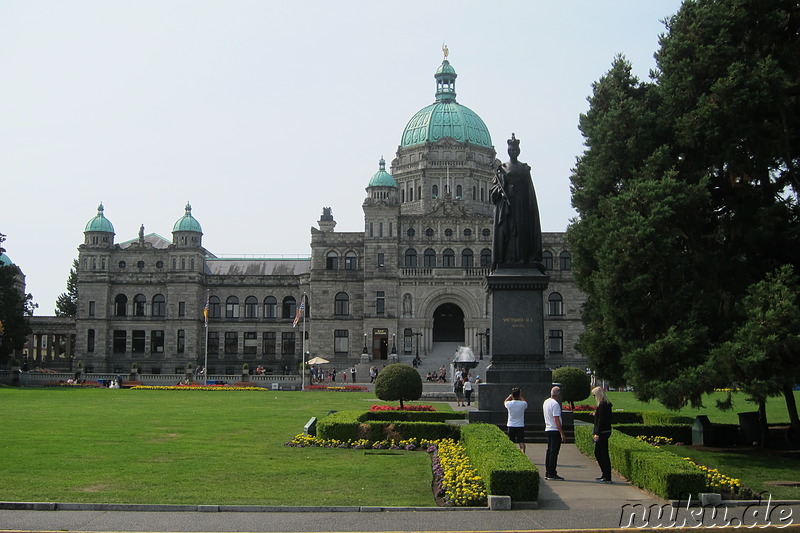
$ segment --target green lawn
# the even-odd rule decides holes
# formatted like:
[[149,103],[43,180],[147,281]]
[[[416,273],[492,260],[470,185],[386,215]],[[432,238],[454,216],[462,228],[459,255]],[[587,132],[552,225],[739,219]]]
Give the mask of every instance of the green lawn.
[[368,505],[433,506],[430,458],[425,452],[406,452],[396,455],[375,455],[353,450],[284,447],[284,443],[300,432],[310,416],[324,417],[330,410],[367,409],[372,393],[302,392],[143,391],[104,389],[28,389],[0,388],[3,427],[0,442],[0,501],[36,501],[122,503],[292,505]]
[[[731,411],[719,411],[716,407],[716,400],[726,399],[726,393],[718,392],[708,395],[704,399],[704,408],[694,409],[688,406],[678,411],[669,411],[659,403],[655,402],[646,403],[637,400],[632,392],[607,392],[608,398],[612,402],[614,410],[635,411],[660,411],[674,413],[686,416],[694,417],[698,415],[707,415],[712,423],[721,423],[738,424],[738,412],[757,411],[757,405],[746,401],[743,393],[733,393],[734,404]],[[782,396],[770,398],[767,403],[767,415],[769,423],[773,424],[790,422],[785,402]],[[800,406],[800,391],[794,391],[796,401]],[[592,399],[577,403],[595,404]]]

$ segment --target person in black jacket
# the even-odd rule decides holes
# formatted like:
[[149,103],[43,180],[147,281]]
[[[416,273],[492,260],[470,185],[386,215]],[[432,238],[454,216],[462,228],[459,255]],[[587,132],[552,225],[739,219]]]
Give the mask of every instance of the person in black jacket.
[[607,398],[604,390],[600,387],[596,387],[591,391],[597,402],[597,407],[594,418],[593,437],[595,444],[595,455],[601,470],[601,476],[595,480],[599,483],[603,483],[608,484],[612,483],[611,478],[611,464],[609,454],[608,442],[612,431],[611,426],[611,421],[612,405]]

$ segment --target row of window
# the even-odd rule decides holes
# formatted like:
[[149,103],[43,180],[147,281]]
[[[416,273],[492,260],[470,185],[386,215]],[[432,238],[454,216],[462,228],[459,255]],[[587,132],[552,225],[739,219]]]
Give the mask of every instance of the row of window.
[[[344,292],[339,292],[334,296],[333,314],[337,316],[350,316],[350,296]],[[557,292],[553,292],[548,297],[548,316],[564,316],[563,296]],[[295,319],[297,307],[296,299],[291,296],[286,296],[281,303],[280,319]],[[231,319],[240,318],[240,299],[235,296],[229,296],[225,302],[225,318]],[[278,318],[278,300],[272,296],[268,296],[263,300],[262,318]],[[250,318],[254,319],[259,317],[259,300],[254,296],[247,296],[244,303],[244,318]],[[151,310],[151,317],[165,317],[166,302],[163,295],[158,294],[152,297]],[[213,296],[209,298],[209,318],[222,318],[222,305],[219,297]],[[138,293],[133,300],[133,316],[145,316],[146,297]],[[127,310],[127,297],[121,293],[115,299],[115,316],[126,316]],[[376,315],[385,315],[385,291],[376,291]],[[185,316],[185,302],[179,302],[179,316]],[[435,255],[433,261],[427,263],[428,255],[424,266],[435,266]],[[92,300],[89,312],[90,316],[94,315],[94,303]],[[310,316],[308,303],[305,309],[306,316]]]
[[[98,270],[98,266],[100,270],[106,270],[106,257],[101,257],[98,265],[98,258],[93,256],[84,258],[84,270]],[[190,257],[188,263],[186,257],[182,257],[180,260],[180,270],[186,270],[188,265],[189,270],[194,270],[195,266],[195,259]],[[125,270],[128,266],[125,260],[118,261],[118,268],[121,270]],[[145,261],[141,260],[136,262],[136,268],[140,269],[144,269],[146,265]],[[178,270],[178,259],[174,257],[172,259],[172,270]],[[163,269],[165,263],[161,260],[155,261],[155,267],[158,269]]]
[[[487,202],[487,196],[486,189],[482,186],[479,190],[476,186],[472,186],[471,191],[473,201],[477,201],[480,196],[480,202]],[[413,202],[415,197],[415,188],[411,186],[406,189],[401,189],[401,202]],[[439,197],[440,189],[438,184],[431,185],[431,198],[436,199]],[[459,199],[463,198],[463,186],[459,184],[455,186],[455,197]],[[442,191],[444,195],[452,194],[452,188],[444,184]],[[422,199],[422,187],[417,185],[416,192],[417,199]]]
[[[255,355],[259,353],[259,340],[257,332],[243,332],[243,346],[239,346],[239,332],[225,332],[222,338],[219,332],[208,332],[208,353],[214,355],[222,353],[226,355],[238,355],[240,350],[244,355]],[[292,332],[281,332],[279,345],[277,332],[264,332],[261,336],[261,355],[296,355],[296,333]],[[334,330],[333,344],[334,354],[349,354],[349,330]],[[564,338],[562,330],[548,330],[548,349],[550,353],[564,353]],[[131,354],[143,354],[146,350],[146,330],[132,330],[131,335]],[[127,352],[128,334],[127,330],[113,330],[113,353],[122,354]],[[164,330],[151,330],[150,335],[150,354],[164,354]],[[176,352],[180,354],[185,353],[186,341],[186,330],[178,330],[176,334]],[[87,338],[87,352],[94,352],[96,339],[95,330],[89,328]],[[405,335],[409,350],[411,336],[410,329],[405,329]]]

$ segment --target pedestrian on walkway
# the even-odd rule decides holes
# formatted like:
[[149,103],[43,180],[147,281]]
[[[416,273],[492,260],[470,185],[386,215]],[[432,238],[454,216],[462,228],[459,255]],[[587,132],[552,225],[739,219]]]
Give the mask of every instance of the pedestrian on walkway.
[[560,387],[554,386],[551,390],[550,398],[544,401],[543,406],[543,410],[545,422],[545,432],[547,439],[547,446],[545,462],[545,480],[562,480],[565,479],[557,474],[557,466],[558,456],[562,442],[566,441],[566,436],[563,430],[561,419],[561,392]]
[[593,439],[595,443],[595,448],[594,453],[601,470],[601,476],[596,480],[600,483],[604,483],[608,484],[612,483],[611,476],[611,465],[609,453],[609,438],[612,432],[611,423],[612,405],[601,387],[596,387],[591,391],[597,403],[597,408],[594,416]]
[[463,388],[464,394],[464,398],[468,407],[471,402],[471,396],[473,392],[473,385],[471,380],[469,376],[467,378],[464,382]]
[[526,450],[525,437],[524,433],[525,429],[524,414],[528,405],[521,393],[520,389],[515,387],[511,389],[511,394],[505,399],[504,404],[508,412],[507,427],[508,434],[511,441],[518,443],[520,449],[524,454]]
[[463,406],[463,388],[464,384],[461,377],[456,377],[454,384],[454,391],[456,398],[458,406]]

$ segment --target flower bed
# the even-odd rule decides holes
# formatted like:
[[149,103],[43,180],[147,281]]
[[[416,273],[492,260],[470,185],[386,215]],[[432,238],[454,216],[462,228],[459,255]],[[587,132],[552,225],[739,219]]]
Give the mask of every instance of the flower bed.
[[268,389],[257,387],[246,387],[222,385],[210,385],[206,386],[202,385],[187,385],[165,386],[148,386],[140,385],[129,388],[132,390],[147,390],[198,391],[253,391],[268,392]]
[[365,392],[369,391],[369,387],[357,385],[337,386],[315,385],[309,385],[305,387],[305,391],[324,391],[347,392]]
[[373,405],[369,408],[371,412],[389,411],[400,411],[433,412],[437,410],[431,405],[414,405],[407,403],[403,407],[388,405]]

